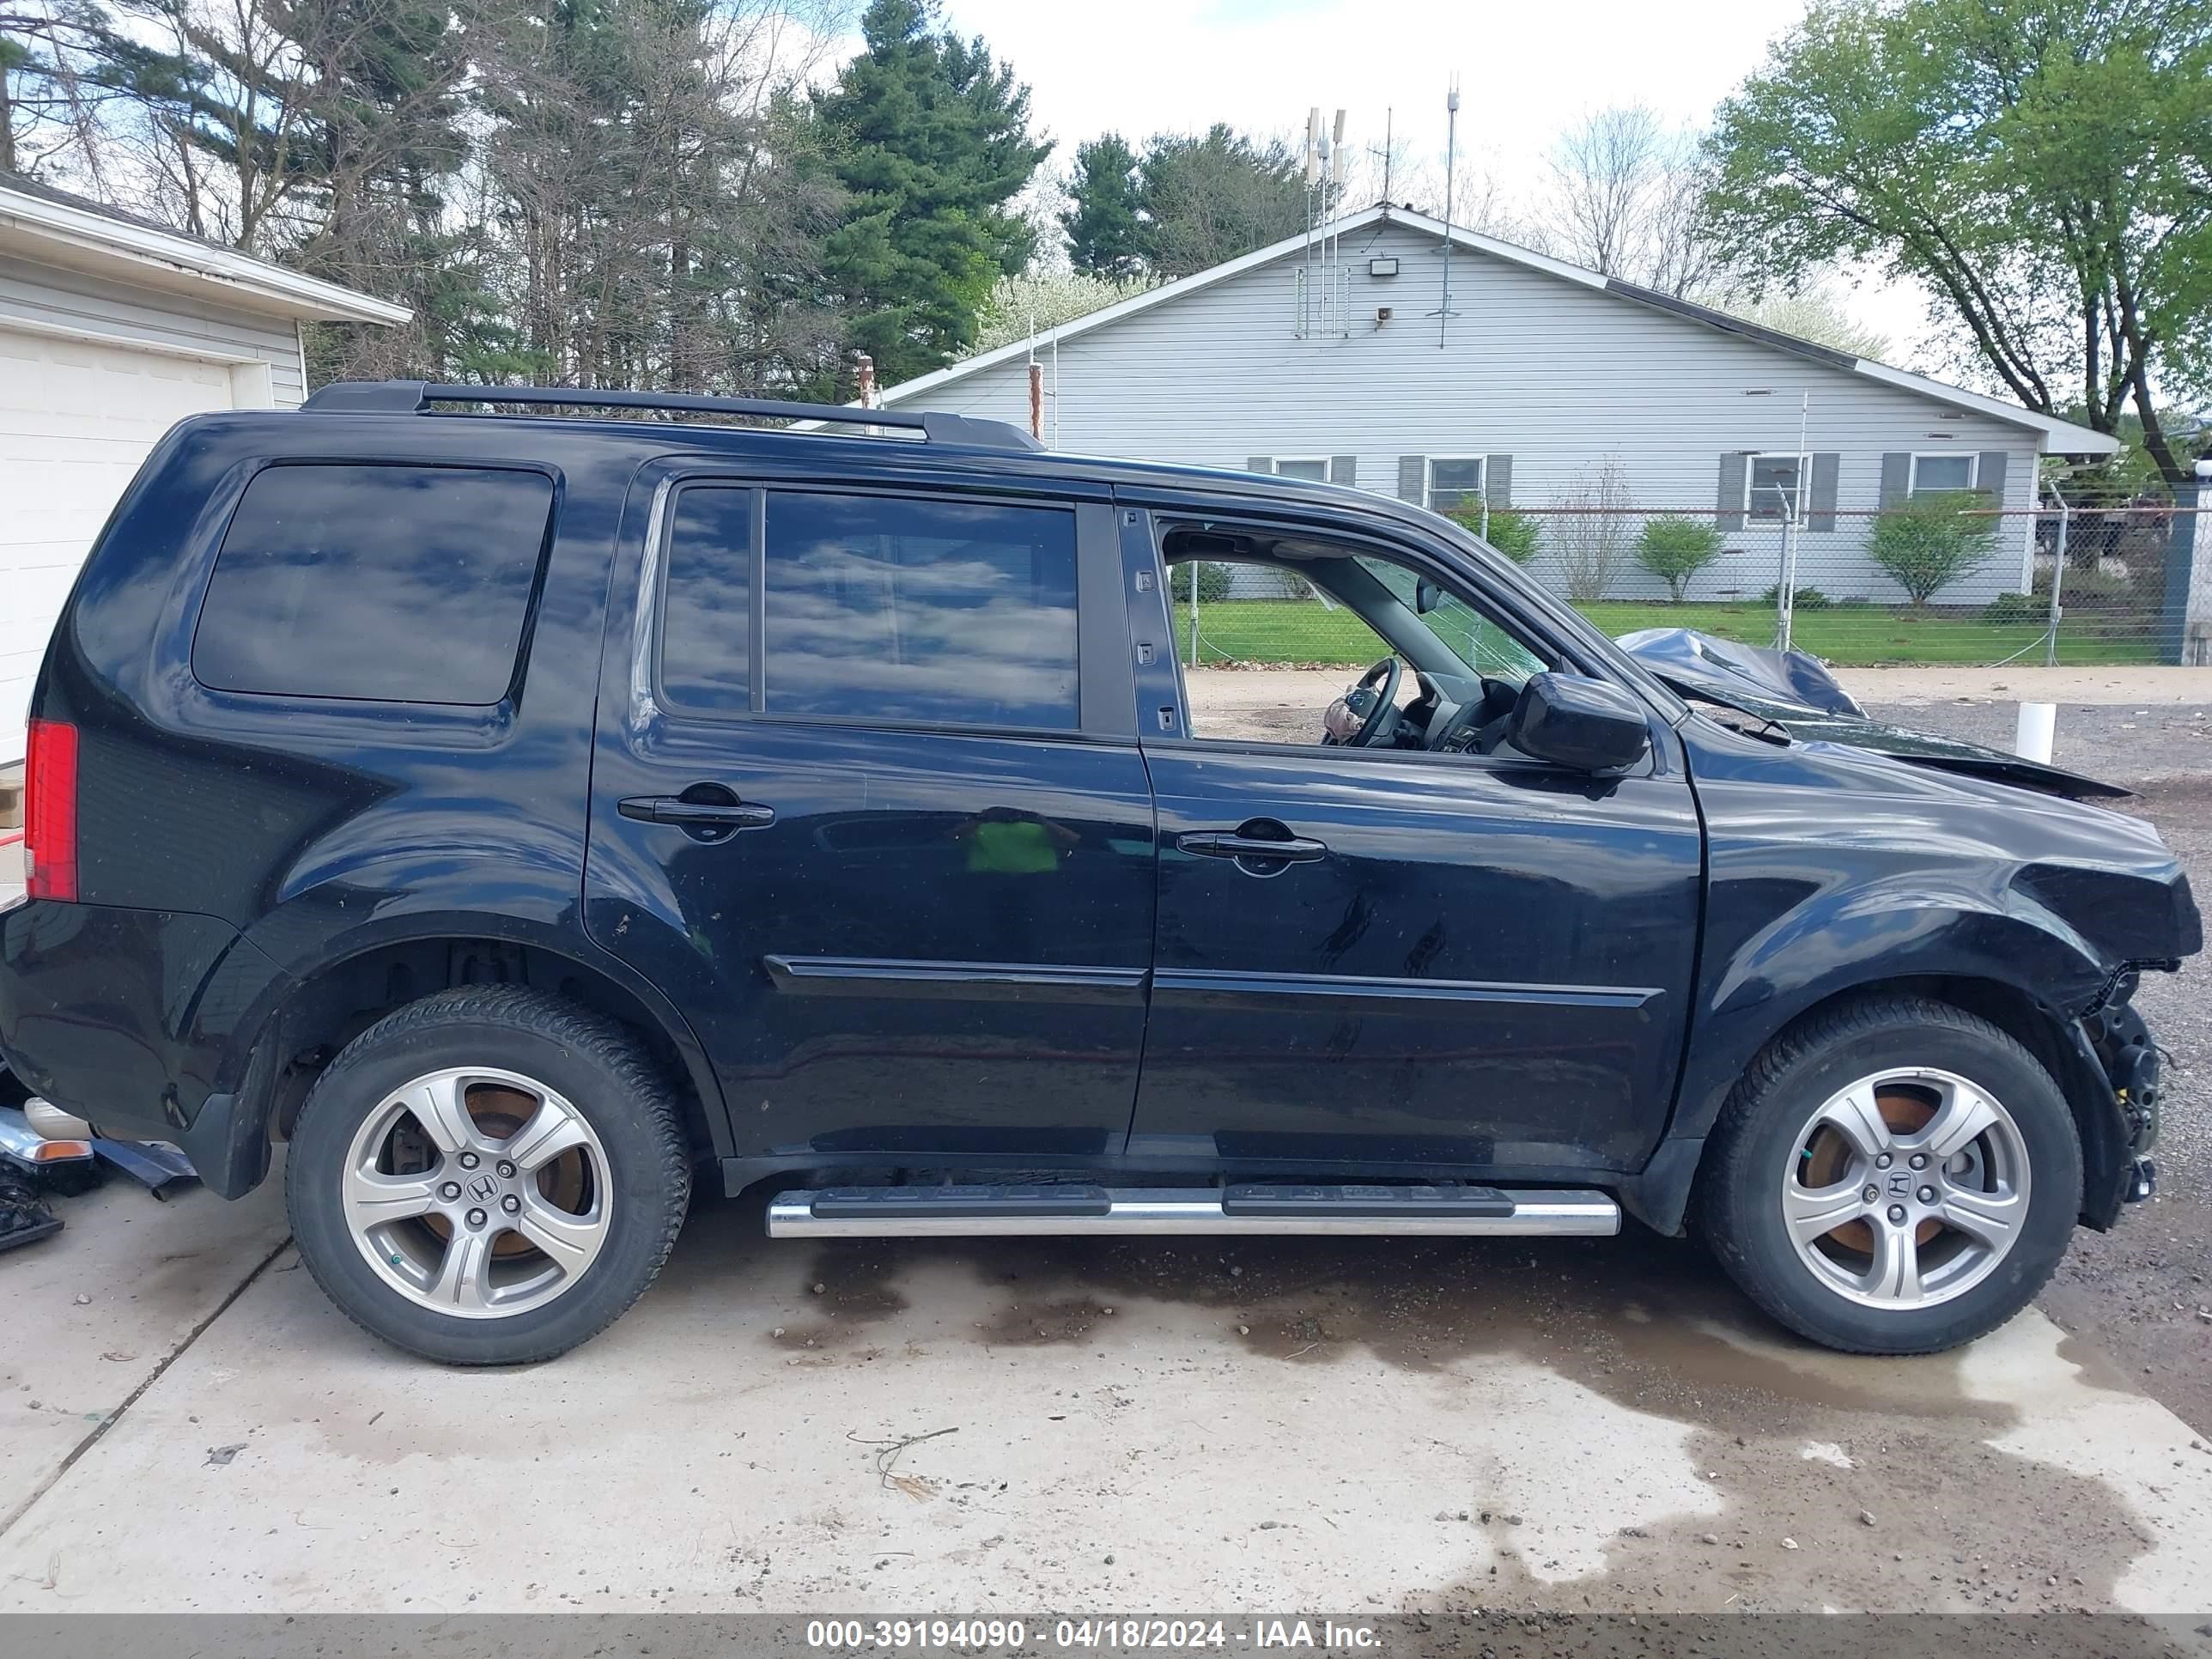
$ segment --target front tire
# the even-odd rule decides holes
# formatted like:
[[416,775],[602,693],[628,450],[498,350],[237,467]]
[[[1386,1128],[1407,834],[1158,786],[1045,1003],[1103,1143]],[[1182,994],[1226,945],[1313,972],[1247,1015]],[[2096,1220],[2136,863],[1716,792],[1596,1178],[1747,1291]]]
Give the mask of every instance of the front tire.
[[690,1200],[690,1166],[673,1091],[641,1046],[623,1029],[568,1001],[517,986],[482,986],[442,992],[391,1013],[350,1042],[318,1079],[301,1107],[287,1156],[287,1202],[294,1236],[309,1272],[342,1311],[374,1334],[424,1358],[463,1365],[524,1364],[552,1358],[596,1335],[641,1297],[667,1259]]
[[1857,1353],[1920,1354],[1948,1349],[1996,1329],[2034,1298],[2066,1250],[2081,1207],[2081,1161],[2077,1128],[2061,1091],[2027,1048],[1993,1024],[1952,1006],[1913,998],[1878,998],[1844,1005],[1791,1029],[1760,1054],[1730,1095],[1711,1139],[1698,1188],[1700,1230],[1724,1268],[1752,1300],[1790,1329],[1829,1347]]

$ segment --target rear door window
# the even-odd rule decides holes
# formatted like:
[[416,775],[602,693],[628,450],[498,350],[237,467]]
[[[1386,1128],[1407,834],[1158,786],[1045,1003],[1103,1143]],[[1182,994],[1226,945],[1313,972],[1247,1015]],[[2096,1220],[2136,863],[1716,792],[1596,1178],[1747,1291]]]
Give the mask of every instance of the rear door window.
[[[1066,508],[788,490],[765,492],[762,594],[750,592],[749,533],[741,491],[691,488],[680,492],[671,525],[661,624],[660,686],[672,705],[710,713],[743,713],[757,678],[761,708],[770,716],[1073,731],[1079,726],[1076,516]],[[744,623],[750,604],[764,606],[763,661],[750,662]]]
[[439,466],[313,464],[270,466],[250,482],[223,540],[194,636],[191,669],[202,684],[234,692],[444,704],[492,704],[510,687],[553,507],[554,485],[545,475],[528,471]]

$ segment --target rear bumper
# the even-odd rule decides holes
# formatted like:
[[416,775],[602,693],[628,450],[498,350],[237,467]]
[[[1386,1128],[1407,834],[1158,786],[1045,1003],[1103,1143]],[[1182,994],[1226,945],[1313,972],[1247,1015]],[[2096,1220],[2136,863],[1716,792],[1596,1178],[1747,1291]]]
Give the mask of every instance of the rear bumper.
[[115,1137],[173,1139],[183,1144],[210,1186],[231,1196],[253,1184],[266,1164],[266,1147],[240,1147],[224,1108],[240,1086],[253,1040],[290,981],[281,968],[224,921],[205,915],[33,900],[0,913],[0,1054],[30,1090]]

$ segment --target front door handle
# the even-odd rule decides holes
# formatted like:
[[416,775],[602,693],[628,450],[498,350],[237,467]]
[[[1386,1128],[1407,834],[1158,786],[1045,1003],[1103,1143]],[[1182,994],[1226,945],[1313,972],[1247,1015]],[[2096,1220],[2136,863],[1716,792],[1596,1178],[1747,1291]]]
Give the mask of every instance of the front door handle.
[[678,796],[644,796],[622,799],[617,808],[622,816],[635,820],[691,828],[742,830],[767,827],[775,822],[775,810],[764,805],[736,801],[686,799]]
[[1181,834],[1176,838],[1178,849],[1195,855],[1291,862],[1315,861],[1325,856],[1328,851],[1326,844],[1317,840],[1302,837],[1279,839],[1254,836],[1234,831],[1206,831]]

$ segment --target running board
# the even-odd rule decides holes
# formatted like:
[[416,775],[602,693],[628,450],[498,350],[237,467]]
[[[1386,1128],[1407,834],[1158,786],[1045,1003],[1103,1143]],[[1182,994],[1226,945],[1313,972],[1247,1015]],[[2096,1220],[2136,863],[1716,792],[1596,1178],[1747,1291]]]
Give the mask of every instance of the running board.
[[1080,1184],[850,1188],[787,1191],[771,1200],[766,1231],[777,1237],[957,1236],[1296,1235],[1613,1236],[1620,1230],[1620,1211],[1612,1197],[1596,1191],[1419,1186],[1240,1184],[1220,1188],[1111,1188]]

